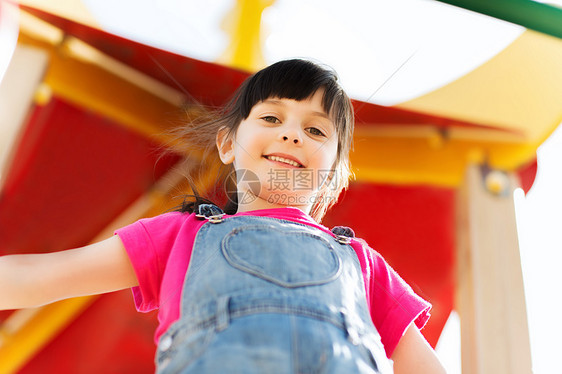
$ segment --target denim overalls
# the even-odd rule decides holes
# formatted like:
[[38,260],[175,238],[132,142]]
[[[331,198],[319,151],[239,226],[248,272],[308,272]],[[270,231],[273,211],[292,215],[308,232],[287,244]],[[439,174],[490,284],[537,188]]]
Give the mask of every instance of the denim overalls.
[[370,318],[360,266],[354,251],[342,236],[339,243],[333,236],[313,227],[271,217],[239,216],[222,219],[222,211],[217,206],[205,204],[199,207],[200,215],[210,220],[202,226],[195,239],[193,250],[181,297],[180,317],[160,339],[156,360],[158,373],[239,373],[244,374],[275,373],[392,373],[390,361],[386,357],[379,335]]

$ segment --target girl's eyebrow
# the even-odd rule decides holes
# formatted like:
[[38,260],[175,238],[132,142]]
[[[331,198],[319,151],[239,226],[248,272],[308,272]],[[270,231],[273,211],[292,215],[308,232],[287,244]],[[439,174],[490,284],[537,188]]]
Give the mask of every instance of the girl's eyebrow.
[[[271,104],[275,105],[286,106],[286,105],[283,101],[271,99],[267,99],[262,102],[262,103],[267,104]],[[316,116],[318,116],[331,120],[330,116],[324,112],[315,111],[311,111],[312,114]]]

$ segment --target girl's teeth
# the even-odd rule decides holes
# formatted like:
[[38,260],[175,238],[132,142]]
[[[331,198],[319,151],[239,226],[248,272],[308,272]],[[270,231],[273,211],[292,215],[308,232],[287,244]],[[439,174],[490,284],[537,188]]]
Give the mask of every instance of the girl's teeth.
[[292,160],[291,160],[276,156],[267,156],[267,158],[273,161],[276,161],[285,163],[296,167],[300,167],[300,165],[296,162]]

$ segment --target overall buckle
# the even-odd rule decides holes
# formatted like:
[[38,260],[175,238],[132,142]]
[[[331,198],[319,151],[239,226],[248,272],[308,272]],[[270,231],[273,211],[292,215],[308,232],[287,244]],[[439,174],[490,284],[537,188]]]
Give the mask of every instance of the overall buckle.
[[223,217],[225,214],[222,209],[213,204],[201,204],[197,207],[198,213],[196,213],[196,217],[201,218],[206,218],[209,222],[214,223],[219,223],[223,221]]
[[342,244],[346,245],[351,243],[351,239],[356,236],[355,235],[354,231],[350,228],[345,226],[336,226],[331,230],[332,232],[335,236],[336,241],[337,241],[341,244]]

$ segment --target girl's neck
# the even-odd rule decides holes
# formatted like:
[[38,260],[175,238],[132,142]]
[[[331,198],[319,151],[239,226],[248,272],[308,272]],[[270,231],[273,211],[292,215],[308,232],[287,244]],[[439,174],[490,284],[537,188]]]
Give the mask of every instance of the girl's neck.
[[296,205],[278,204],[268,201],[256,196],[256,199],[250,199],[251,201],[244,203],[238,205],[237,213],[247,212],[250,211],[268,209],[281,208],[285,208],[289,207],[296,208],[300,210],[306,214],[310,214],[312,206],[310,205]]

